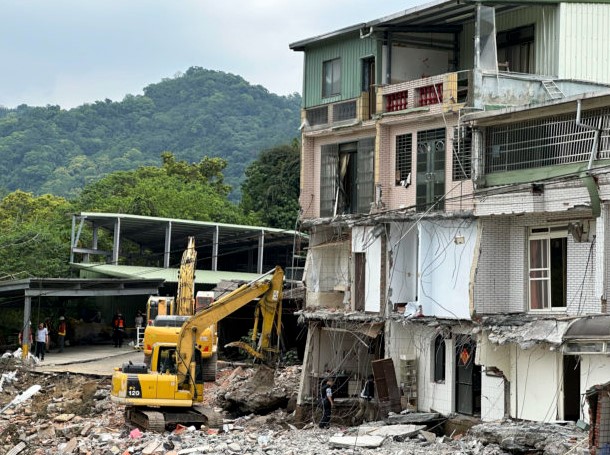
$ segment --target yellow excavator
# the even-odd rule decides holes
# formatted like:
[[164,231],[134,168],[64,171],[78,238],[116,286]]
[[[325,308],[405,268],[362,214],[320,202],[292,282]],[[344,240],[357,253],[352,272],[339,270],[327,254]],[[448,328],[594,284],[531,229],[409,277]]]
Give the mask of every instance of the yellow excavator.
[[125,416],[128,421],[146,430],[164,431],[166,425],[174,424],[219,426],[222,422],[216,413],[202,405],[204,383],[201,372],[202,364],[200,349],[196,348],[207,328],[257,298],[253,333],[258,345],[254,347],[242,342],[231,343],[232,346],[242,347],[263,363],[271,365],[277,360],[279,353],[279,339],[281,334],[282,296],[284,272],[279,266],[270,272],[222,297],[212,305],[189,318],[180,330],[176,343],[155,343],[152,348],[150,367],[144,363],[127,363],[113,372],[111,398],[114,402],[126,405]]
[[[157,296],[150,296],[147,307],[147,315],[150,315],[153,308],[157,309],[156,317],[149,321],[145,329],[142,344],[144,355],[144,362],[150,365],[152,346],[158,342],[176,342],[182,324],[195,313],[194,285],[197,253],[195,247],[195,240],[192,236],[188,238],[187,247],[183,254],[178,274],[178,287],[175,301],[171,298],[161,298]],[[199,338],[198,345],[202,359],[202,372],[205,381],[214,381],[216,376],[217,358],[217,337],[215,324],[211,324]],[[165,299],[166,307],[158,303],[159,299]]]

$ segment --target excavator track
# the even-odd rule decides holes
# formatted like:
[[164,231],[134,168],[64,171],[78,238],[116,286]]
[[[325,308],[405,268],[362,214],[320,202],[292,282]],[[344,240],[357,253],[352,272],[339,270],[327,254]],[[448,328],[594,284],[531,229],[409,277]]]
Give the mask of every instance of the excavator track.
[[148,408],[141,409],[134,407],[127,408],[125,411],[125,420],[142,429],[148,431],[164,432],[167,426],[171,428],[177,424],[201,426],[199,425],[205,425],[211,428],[221,428],[223,423],[222,415],[218,413],[211,408],[199,405],[194,405],[191,409],[179,408],[172,408],[164,409],[162,412]]
[[157,411],[143,410],[132,408],[128,408],[125,412],[125,419],[130,422],[146,431],[150,431],[165,432],[165,419],[163,413]]

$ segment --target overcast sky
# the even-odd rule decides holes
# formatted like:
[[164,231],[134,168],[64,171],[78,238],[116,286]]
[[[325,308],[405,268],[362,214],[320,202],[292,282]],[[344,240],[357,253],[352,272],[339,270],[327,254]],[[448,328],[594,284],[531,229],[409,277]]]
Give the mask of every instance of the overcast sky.
[[260,84],[279,96],[301,91],[302,77],[302,53],[288,49],[290,43],[398,12],[426,2],[422,0],[310,0],[306,1],[282,0],[3,0],[0,15],[0,53],[2,60],[0,75],[0,106],[11,107],[23,104],[34,106],[57,105],[68,108],[105,99],[120,101],[127,94],[141,94],[144,87],[195,66],[237,74],[253,84]]

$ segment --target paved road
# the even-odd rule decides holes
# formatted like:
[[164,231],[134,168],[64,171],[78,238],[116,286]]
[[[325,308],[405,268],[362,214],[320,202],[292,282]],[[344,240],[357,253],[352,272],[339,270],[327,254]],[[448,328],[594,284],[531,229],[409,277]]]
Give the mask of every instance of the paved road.
[[44,372],[70,372],[80,374],[86,374],[100,376],[112,376],[113,369],[120,366],[125,362],[143,362],[143,355],[142,351],[135,350],[131,347],[115,348],[111,345],[107,346],[85,346],[67,347],[63,353],[52,352],[45,355],[45,360],[36,366],[34,370]]

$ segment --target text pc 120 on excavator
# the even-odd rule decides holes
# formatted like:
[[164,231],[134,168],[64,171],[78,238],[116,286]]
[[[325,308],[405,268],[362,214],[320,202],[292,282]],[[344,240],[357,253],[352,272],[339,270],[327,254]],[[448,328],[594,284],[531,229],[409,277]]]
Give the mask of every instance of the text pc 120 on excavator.
[[112,401],[126,405],[125,417],[134,424],[147,430],[164,431],[167,424],[220,426],[222,422],[219,415],[202,405],[204,380],[202,372],[201,353],[197,346],[200,338],[209,327],[253,300],[257,299],[253,334],[260,334],[256,348],[240,342],[231,345],[242,347],[265,364],[275,364],[279,353],[279,339],[281,332],[281,305],[284,273],[280,266],[252,282],[245,284],[218,300],[214,304],[190,317],[183,325],[176,343],[157,343],[153,344],[149,367],[146,363],[127,363],[113,372],[111,397]]

